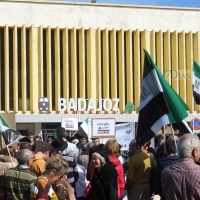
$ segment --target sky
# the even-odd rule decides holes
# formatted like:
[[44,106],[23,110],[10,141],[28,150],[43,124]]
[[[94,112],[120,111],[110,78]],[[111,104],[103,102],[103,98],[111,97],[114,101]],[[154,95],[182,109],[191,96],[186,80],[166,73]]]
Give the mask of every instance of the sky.
[[[137,5],[142,5],[159,6],[166,6],[181,7],[185,7],[200,8],[200,0],[96,0],[97,3],[101,3],[116,4],[120,4]],[[69,2],[91,2],[91,0],[69,0]],[[68,0],[64,0],[62,1],[66,1]]]

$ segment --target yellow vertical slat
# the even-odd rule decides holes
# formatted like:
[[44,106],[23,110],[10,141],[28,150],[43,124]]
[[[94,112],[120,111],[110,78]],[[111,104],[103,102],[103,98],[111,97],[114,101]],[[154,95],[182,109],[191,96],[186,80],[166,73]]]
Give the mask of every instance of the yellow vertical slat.
[[192,81],[192,74],[193,58],[193,37],[191,32],[190,32],[186,34],[186,73],[184,74],[186,81],[186,92],[187,90],[186,96],[187,100],[187,104],[190,109],[190,112],[193,112],[193,102],[194,104],[193,98]]
[[163,33],[161,29],[157,34],[156,41],[157,46],[156,44],[157,53],[157,59],[156,63],[162,74],[163,74]]
[[49,111],[52,112],[52,69],[51,65],[52,67],[51,60],[51,30],[50,26],[49,26],[46,31],[46,57],[47,61],[46,59],[47,67],[46,65],[47,77],[47,96],[50,102]]
[[15,25],[13,29],[13,94],[14,108],[14,112],[18,112],[18,51],[17,40],[18,42],[17,37],[17,26]]
[[[79,92],[80,90],[79,97],[82,98],[86,98],[85,94],[86,94],[86,75],[85,60],[85,37],[84,28],[80,28],[82,29],[79,32]],[[91,80],[92,79],[88,78],[89,80],[88,85],[90,88],[87,88],[88,89],[89,89],[89,94],[91,94],[91,90],[90,92],[91,85]],[[90,66],[87,65],[87,67],[91,68],[90,62],[88,63]],[[89,60],[91,56],[91,55],[87,55],[88,57]],[[87,47],[88,49],[88,44],[89,45],[88,43]],[[87,42],[89,43],[91,41]],[[87,53],[90,54],[90,52]],[[89,70],[88,68],[87,72]],[[90,73],[89,71],[88,73]],[[89,49],[90,51],[90,48]]]
[[55,30],[55,35],[54,33],[55,41],[55,109],[57,113],[58,111],[58,100],[60,97],[60,31],[58,27]]
[[164,33],[164,53],[163,51],[164,56],[163,61],[164,59],[164,63],[163,70],[164,68],[163,74],[165,78],[171,86],[171,78],[169,78],[169,75],[167,79],[166,74],[166,73],[169,74],[170,71],[171,73],[171,53],[170,48],[171,50],[170,37],[170,32],[168,29],[168,31]]
[[107,98],[111,97],[109,95],[109,90],[110,92],[109,87],[110,89],[109,84],[109,54],[108,37],[108,30],[107,27],[104,31],[103,29],[103,53],[102,51],[103,55],[103,88],[102,86],[103,94],[103,98]]
[[4,69],[5,85],[5,111],[8,112],[9,112],[10,108],[10,104],[9,87],[9,31],[8,26],[7,24],[4,28]]
[[119,107],[120,111],[123,111],[125,107],[126,102],[125,101],[125,67],[124,60],[125,62],[124,58],[125,60],[124,51],[124,31],[123,29],[119,31],[118,36],[118,53],[119,63],[118,67],[119,79],[119,99],[120,99],[119,103]]
[[165,74],[166,80],[169,77],[171,80],[171,85],[175,91],[179,94],[179,80],[176,78],[174,78],[178,71],[178,34],[176,30],[175,32],[171,33],[171,52],[172,66],[172,70],[167,73],[166,71]]
[[154,60],[155,62],[156,58],[156,44],[155,40],[156,42],[155,35],[156,35],[155,30],[152,30],[150,33],[150,53],[152,60]]
[[127,101],[131,101],[133,103],[134,100],[133,95],[134,97],[133,92],[134,91],[133,84],[133,78],[134,80],[133,75],[133,49],[132,51],[133,46],[132,35],[132,31],[130,30],[129,29],[126,33],[126,64],[126,92],[127,90],[126,99]]
[[140,34],[139,30],[135,30],[137,31],[134,31],[134,71],[133,69],[134,73],[134,92],[135,104],[138,108],[140,104],[140,96],[141,80],[142,74],[140,72],[140,68],[141,64],[140,59]]
[[97,98],[102,98],[102,83],[101,79],[102,81],[102,77],[101,62],[102,64],[101,55],[101,31],[99,27],[96,31],[96,70],[97,76],[96,81],[97,89],[96,87]]
[[[143,74],[144,62],[144,53],[143,49],[146,49],[149,53],[151,56],[150,47],[150,32],[149,32],[146,30],[145,30],[141,32],[141,50],[140,48],[141,54],[141,64],[140,69],[141,69],[140,71],[141,75]],[[154,62],[156,61],[154,60],[153,60]]]
[[21,33],[21,51],[22,59],[21,57],[22,61],[21,72],[21,76],[22,82],[21,80],[22,86],[21,90],[22,92],[22,111],[24,114],[27,110],[27,87],[26,76],[27,78],[26,71],[27,71],[26,68],[26,29],[25,24],[22,28]]
[[36,89],[37,82],[33,83],[34,77],[33,78],[34,74],[34,68],[33,70],[34,66],[34,46],[33,42],[34,32],[33,34],[34,30],[32,29],[34,29],[32,25],[29,31],[30,36],[29,39],[30,49],[29,53],[30,57],[30,79],[28,80],[30,83],[30,110],[32,114],[34,111],[34,106],[33,93],[35,93],[37,92],[33,90]]
[[180,87],[180,96],[183,100],[186,104],[187,103],[186,98],[186,80],[184,76],[184,75],[186,72],[186,59],[185,55],[186,57],[185,46],[185,33],[184,31],[180,33],[179,34],[179,70],[177,76],[178,74],[177,78],[179,79]]
[[[193,39],[193,44],[194,60],[199,63],[200,63],[200,31],[198,31],[198,32],[194,34]],[[200,112],[200,105],[197,105],[194,101],[194,111]]]
[[38,111],[38,81],[39,83],[38,74],[38,37],[38,28],[34,28],[32,25],[29,31],[30,35],[29,41],[30,47],[30,53],[29,51],[30,57],[30,81],[29,79],[30,85],[30,110],[32,113],[36,113],[34,112]]
[[[87,65],[87,75],[89,83],[88,81],[87,85],[87,89],[89,97],[94,98],[96,98],[97,95],[96,90],[97,86],[96,85],[96,76],[97,78],[96,69],[96,58],[95,39],[96,35],[95,31],[91,28],[87,31]],[[92,88],[91,86],[92,84]]]
[[69,59],[68,52],[69,54],[68,49],[68,28],[66,27],[63,31],[63,98],[69,99],[69,75],[70,77],[69,72]]
[[111,98],[115,98],[119,97],[117,95],[117,55],[116,48],[117,50],[116,45],[116,31],[117,30],[113,29],[110,34],[110,49],[111,47],[110,51],[111,55],[110,54],[111,72]]
[[38,66],[39,84],[38,82],[39,86],[39,97],[43,97],[44,95],[44,91],[43,86],[44,88],[43,71],[43,41],[44,43],[43,38],[43,28],[41,25],[38,30],[39,36],[38,45],[39,45],[38,49],[39,47],[38,56]]
[[76,99],[77,97],[77,86],[78,88],[77,81],[77,49],[76,32],[76,28],[73,28],[71,31],[71,87],[70,85],[72,93],[71,95],[72,95],[71,97]]

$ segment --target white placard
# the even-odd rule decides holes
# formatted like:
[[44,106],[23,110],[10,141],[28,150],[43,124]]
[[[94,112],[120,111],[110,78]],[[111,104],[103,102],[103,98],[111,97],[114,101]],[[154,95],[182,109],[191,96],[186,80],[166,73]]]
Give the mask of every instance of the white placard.
[[93,118],[95,119],[92,119],[92,126],[91,133],[91,137],[96,138],[114,138],[115,136],[115,120],[114,118],[100,119],[99,118],[97,119]]
[[[115,137],[119,144],[123,146],[122,147],[121,150],[126,151],[129,149],[129,144],[131,140],[135,138],[135,124],[133,121],[132,123],[128,123],[118,124],[114,127],[116,127],[116,133]],[[112,138],[103,138],[103,142],[104,144],[110,139]]]
[[76,118],[62,118],[61,127],[65,128],[67,130],[78,130],[78,119]]

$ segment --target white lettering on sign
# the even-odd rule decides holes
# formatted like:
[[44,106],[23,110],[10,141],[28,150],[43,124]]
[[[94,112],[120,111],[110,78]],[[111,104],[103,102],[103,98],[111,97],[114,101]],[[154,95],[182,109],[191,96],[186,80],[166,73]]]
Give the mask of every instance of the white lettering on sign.
[[76,99],[72,98],[68,99],[60,98],[58,100],[58,110],[61,111],[66,111],[64,110],[71,111],[71,110],[78,111],[92,111],[90,110],[97,111],[103,111],[101,110],[109,111],[113,110],[114,111],[119,111],[118,105],[119,103],[119,99],[115,98],[111,99],[109,98],[101,99],[103,98],[96,99],[92,98],[88,99],[80,98]]

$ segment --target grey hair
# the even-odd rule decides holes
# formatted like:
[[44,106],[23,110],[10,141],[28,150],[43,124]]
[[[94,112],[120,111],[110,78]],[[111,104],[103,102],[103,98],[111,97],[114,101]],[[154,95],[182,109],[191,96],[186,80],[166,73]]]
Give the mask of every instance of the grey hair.
[[75,152],[73,151],[69,151],[71,152],[67,152],[66,155],[70,157],[73,157],[76,162],[77,160],[77,156]]
[[27,149],[19,149],[19,150],[16,155],[16,158],[19,164],[22,165],[26,164],[29,159],[33,157],[33,154],[31,150]]
[[99,154],[99,153],[96,152],[92,154],[92,158],[97,158],[101,160],[103,166],[104,166],[106,162],[104,157]]
[[178,153],[180,158],[186,158],[190,157],[194,148],[199,148],[199,138],[195,135],[191,134],[187,134],[190,136],[182,138],[184,135],[179,139],[177,143],[177,147]]

